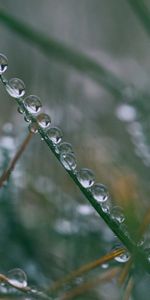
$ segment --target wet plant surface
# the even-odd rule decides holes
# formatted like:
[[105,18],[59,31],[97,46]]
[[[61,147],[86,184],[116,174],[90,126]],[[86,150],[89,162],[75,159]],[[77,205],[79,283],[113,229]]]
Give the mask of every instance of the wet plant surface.
[[149,225],[150,216],[149,207],[149,173],[150,159],[149,136],[149,78],[148,51],[150,20],[148,12],[149,6],[148,2],[142,5],[137,1],[126,1],[116,0],[113,4],[108,1],[83,1],[79,4],[68,1],[46,1],[42,3],[32,2],[30,15],[27,3],[15,0],[13,8],[11,1],[7,0],[0,11],[0,21],[3,29],[0,34],[2,43],[0,52],[1,102],[0,163],[0,224],[1,232],[0,237],[1,247],[0,292],[2,297],[20,297],[56,299],[149,299],[150,244]]

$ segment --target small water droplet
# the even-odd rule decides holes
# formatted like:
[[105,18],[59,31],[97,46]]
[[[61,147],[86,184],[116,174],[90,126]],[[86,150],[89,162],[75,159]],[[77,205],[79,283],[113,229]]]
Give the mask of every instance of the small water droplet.
[[23,114],[24,112],[24,108],[20,106],[17,108],[18,113]]
[[28,127],[30,132],[35,134],[38,133],[38,126],[36,122],[32,122],[31,125],[30,123]]
[[112,219],[120,223],[123,223],[125,219],[125,214],[124,216],[123,211],[121,207],[117,206],[113,206],[111,210],[111,215]]
[[59,144],[61,142],[62,138],[62,132],[60,128],[56,127],[54,127],[50,128],[47,132],[47,136],[49,140],[50,140],[55,144]]
[[103,212],[107,214],[110,214],[110,210],[111,206],[109,201],[105,201],[107,202],[101,202],[101,207]]
[[28,111],[29,112],[33,114],[39,113],[41,109],[42,105],[39,97],[35,95],[31,95],[27,97],[24,100],[24,104],[26,108]]
[[140,239],[137,243],[138,248],[139,247],[142,247],[144,245],[145,239],[143,236],[141,239],[140,237]]
[[18,269],[13,269],[9,271],[7,276],[8,280],[9,283],[15,287],[19,288],[23,288],[27,287],[27,278],[26,274],[23,270],[16,268]]
[[60,159],[61,162],[65,168],[66,169],[70,171],[73,170],[75,170],[77,165],[76,163],[76,159],[74,154],[72,153],[69,153],[65,154],[61,154]]
[[100,266],[104,269],[107,269],[109,266],[109,264],[105,263]]
[[42,113],[37,116],[37,121],[40,126],[40,127],[44,128],[44,129],[49,127],[51,122],[51,119],[49,115],[44,113]]
[[81,185],[85,188],[90,188],[94,183],[94,178],[95,180],[93,172],[89,169],[85,168],[80,169],[77,173],[77,178]]
[[[127,249],[126,248],[125,252],[114,258],[114,260],[121,263],[125,263],[129,260],[131,256]],[[123,247],[124,246],[120,243],[118,241],[112,249],[113,251],[114,249],[114,251]]]
[[62,142],[64,143],[59,144],[57,148],[57,152],[56,150],[57,153],[64,154],[73,153],[73,149],[71,144],[66,142]]
[[8,61],[6,56],[0,53],[0,75],[4,73],[7,69],[8,65]]
[[11,96],[15,98],[19,98],[23,96],[24,96],[25,92],[25,86],[24,82],[20,79],[16,78],[11,78],[6,85],[6,89],[10,96]]
[[124,263],[125,263],[130,259],[130,255],[128,251],[125,252],[114,258],[117,262]]
[[97,183],[98,184],[94,184],[91,189],[91,192],[94,198],[97,202],[105,202],[109,197],[109,195],[107,187],[105,185]]
[[29,123],[30,121],[31,123],[31,118],[30,117],[26,115],[25,117],[24,115],[24,120]]

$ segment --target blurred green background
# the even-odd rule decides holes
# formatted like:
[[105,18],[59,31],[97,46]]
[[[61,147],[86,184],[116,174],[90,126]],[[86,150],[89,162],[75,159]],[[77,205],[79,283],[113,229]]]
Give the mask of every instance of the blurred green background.
[[[20,77],[26,84],[26,95],[34,94],[40,97],[46,112],[50,114],[53,124],[62,128],[64,135],[63,140],[71,143],[77,156],[78,166],[91,168],[95,171],[96,180],[104,183],[109,187],[112,197],[117,203],[125,205],[131,200],[138,220],[142,221],[144,214],[149,206],[150,144],[149,117],[150,103],[149,76],[150,70],[149,49],[150,43],[149,38],[140,20],[127,0],[34,0],[30,1],[14,0],[0,0],[0,8],[4,11],[44,35],[86,55],[107,70],[105,77],[107,82],[94,80],[92,71],[87,74],[79,71],[72,65],[56,59],[45,53],[35,45],[20,36],[1,22],[0,27],[0,52],[6,55],[9,61],[9,66],[6,77]],[[35,136],[17,165],[8,184],[0,192],[0,272],[6,272],[10,269],[20,266],[28,275],[29,281],[39,287],[45,287],[84,263],[91,261],[108,252],[112,247],[115,240],[114,236],[80,192],[50,152],[39,136]],[[22,117],[17,111],[15,101],[7,95],[1,84],[0,95],[0,168],[1,174],[28,131],[27,126]],[[120,299],[120,291],[115,283],[108,284],[98,287],[79,299]],[[149,275],[138,274],[135,287],[131,299],[149,299]],[[122,90],[118,84],[118,93],[111,91],[108,83],[112,81],[109,72],[114,74],[123,85]],[[104,270],[100,268],[85,276],[91,278]],[[150,7],[150,1],[144,1],[148,11]]]

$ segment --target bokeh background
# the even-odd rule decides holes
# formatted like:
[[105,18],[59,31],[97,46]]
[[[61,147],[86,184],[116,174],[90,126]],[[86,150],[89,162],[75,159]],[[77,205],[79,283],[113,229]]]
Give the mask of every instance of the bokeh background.
[[[106,77],[109,82],[109,72],[113,73],[123,84],[123,89],[118,86],[119,94],[115,93],[105,84],[95,81],[91,73],[81,72],[73,67],[46,54],[35,45],[21,37],[4,24],[0,22],[0,52],[8,57],[9,65],[6,77],[20,77],[26,84],[26,95],[33,94],[40,96],[45,111],[49,113],[52,119],[52,123],[62,128],[64,135],[63,140],[71,143],[75,151],[79,167],[87,167],[94,170],[97,181],[104,183],[108,186],[113,200],[124,206],[131,201],[134,212],[140,223],[149,205],[150,130],[149,121],[150,102],[149,77],[150,70],[149,55],[150,40],[142,24],[127,0],[34,0],[30,1],[16,0],[0,0],[0,6],[5,12],[26,24],[40,33],[88,56],[107,70]],[[38,287],[46,287],[59,278],[85,263],[93,260],[111,250],[115,241],[115,237],[89,204],[37,134],[33,139],[17,165],[9,182],[0,192],[0,271],[6,273],[10,269],[17,267],[21,268],[28,274],[29,282]],[[17,110],[15,101],[7,95],[1,83],[0,96],[0,167],[1,174],[27,134],[27,124]],[[120,299],[122,293],[114,281],[97,287],[89,293],[77,298],[79,299]],[[136,279],[136,283],[131,299],[149,299],[149,276],[139,273]],[[104,268],[99,268],[80,280],[96,276]],[[150,10],[150,2],[145,0],[146,8]]]

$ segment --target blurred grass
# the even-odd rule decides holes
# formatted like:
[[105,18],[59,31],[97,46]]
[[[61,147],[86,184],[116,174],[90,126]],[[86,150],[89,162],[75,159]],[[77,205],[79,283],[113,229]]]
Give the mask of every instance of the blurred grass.
[[149,36],[150,34],[150,13],[149,9],[146,5],[143,0],[127,0],[127,1],[131,6],[131,7],[141,22],[141,23],[143,26],[145,30],[148,34]]
[[101,84],[111,92],[117,95],[122,95],[122,90],[124,90],[125,86],[122,81],[112,73],[97,62],[93,60],[85,54],[76,50],[72,49],[53,39],[43,35],[42,33],[38,32],[26,24],[20,21],[8,14],[2,10],[0,10],[0,22],[4,24],[12,31],[13,31],[20,35],[24,39],[33,44],[40,49],[51,58],[53,58],[58,61],[68,65],[74,68],[88,76],[93,79],[97,82]]
[[[3,20],[3,24],[7,24],[8,28],[19,34],[24,39],[24,33],[26,37],[26,40],[44,53],[50,58],[67,65],[81,72],[86,76],[93,79],[101,85],[102,85],[112,93],[118,96],[122,96],[122,91],[126,85],[111,72],[95,61],[88,56],[62,44],[64,43],[58,43],[57,40],[49,38],[38,32],[29,26],[13,18],[2,11],[2,15],[0,14]],[[64,269],[67,264],[70,258],[71,263],[71,267],[77,264],[78,257],[77,253],[81,252],[81,250],[86,253],[86,246],[88,250],[93,248],[101,250],[105,248],[103,240],[98,234],[92,233],[85,237],[86,238],[80,237],[64,238],[67,244],[71,245],[69,249],[70,254],[66,245],[67,260],[62,264],[57,257],[55,263],[52,258],[51,261],[52,270],[57,264],[58,269],[52,271],[52,276],[57,278],[60,273],[64,273]],[[41,264],[45,273],[50,274],[49,268],[45,260],[45,256],[50,262],[50,251],[47,247],[53,247],[55,250],[55,241],[59,240],[58,244],[63,253],[65,247],[62,241],[61,235],[54,233],[49,226],[45,227],[48,232],[49,233],[44,235],[44,230],[40,229],[43,225],[38,223],[37,227],[33,235],[35,234],[33,241],[29,240],[29,245],[31,242],[35,253],[33,252],[36,258]],[[56,203],[54,204],[52,200],[48,211],[48,203],[46,204],[47,209],[44,209],[43,200],[42,196],[40,194],[39,198],[40,203],[39,208],[36,202],[34,209],[38,216],[40,216],[39,211],[43,213],[43,217],[40,219],[44,222],[44,215],[46,215],[47,223],[52,210],[56,210]],[[138,95],[138,99],[140,104],[139,110],[141,113],[141,108],[144,107],[144,117],[147,115],[149,111],[145,104],[142,97]],[[32,210],[32,204],[30,210],[30,198],[37,202],[37,197],[33,197],[33,195],[26,191],[27,198],[29,203],[29,207],[28,211]],[[138,1],[129,1],[134,3],[134,10],[143,8],[142,2]],[[145,23],[144,26],[148,26],[148,22],[145,22],[145,13],[149,12],[145,10],[141,15]],[[44,242],[44,248],[43,250],[42,243],[38,242],[38,235],[40,235],[44,238],[39,240]],[[62,202],[67,203],[65,196],[62,196]],[[51,245],[47,242],[50,234]],[[82,257],[79,257],[79,265],[82,261]],[[25,199],[22,205],[27,206]],[[90,247],[89,243],[92,243],[95,247]],[[32,36],[36,33],[36,39]],[[52,198],[54,197],[54,203],[56,199],[53,194]],[[89,250],[88,255],[93,252]],[[85,221],[89,223],[89,218]],[[149,98],[145,98],[147,102]],[[114,184],[118,184],[117,180]],[[63,265],[61,272],[60,268]],[[124,136],[121,141],[123,142]],[[20,242],[24,245],[23,241]],[[39,253],[40,253],[40,257],[38,258]],[[40,47],[38,43],[41,43]],[[126,200],[130,202],[130,199]],[[22,211],[25,209],[22,207]],[[64,217],[62,212],[62,217]],[[9,227],[11,227],[10,223]],[[36,243],[34,243],[36,239]]]

